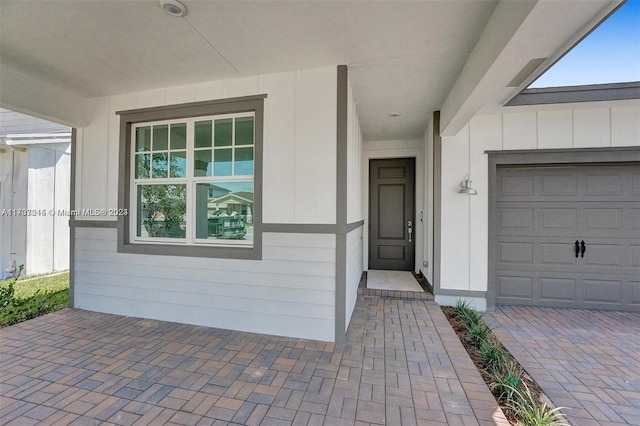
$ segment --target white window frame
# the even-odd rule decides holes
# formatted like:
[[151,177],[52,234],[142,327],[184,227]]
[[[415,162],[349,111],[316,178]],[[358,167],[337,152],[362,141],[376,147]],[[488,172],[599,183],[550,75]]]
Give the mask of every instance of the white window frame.
[[[235,175],[235,157],[237,148],[249,148],[253,149],[255,164],[255,113],[251,112],[230,114],[221,114],[180,119],[153,121],[137,123],[131,127],[131,142],[130,153],[132,166],[130,172],[131,189],[130,194],[130,211],[133,219],[130,223],[130,233],[133,243],[203,245],[253,247],[253,241],[197,238],[195,234],[196,212],[196,184],[205,183],[209,184],[235,182],[254,182],[254,174],[248,175]],[[141,154],[136,151],[136,129],[144,127],[151,127],[151,137],[153,141],[153,127],[167,125],[170,133],[171,124],[186,124],[186,164],[185,177],[150,178],[136,178],[136,155]],[[142,237],[137,235],[137,198],[138,188],[144,185],[186,185],[186,191],[185,238]],[[203,121],[212,121],[212,131],[215,135],[215,120],[233,119],[231,139],[232,145],[216,148],[213,140],[211,148],[195,148],[195,123]],[[195,176],[194,163],[196,150],[208,150],[212,150],[212,160],[215,159],[215,150],[230,149],[232,155],[231,162],[232,176],[214,176],[215,163],[212,163],[212,176]],[[235,145],[235,119],[250,117],[254,119],[254,140],[251,144],[243,145]],[[154,152],[152,148],[149,152],[151,165],[153,163],[153,156]],[[172,152],[169,138],[167,152]]]

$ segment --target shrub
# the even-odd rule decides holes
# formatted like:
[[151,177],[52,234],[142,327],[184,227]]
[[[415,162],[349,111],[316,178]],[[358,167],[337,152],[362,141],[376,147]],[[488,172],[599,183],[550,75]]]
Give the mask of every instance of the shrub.
[[546,405],[546,403],[538,401],[525,382],[521,382],[522,386],[518,389],[507,385],[513,393],[512,401],[507,404],[516,414],[524,426],[570,426],[561,410],[563,407],[552,408]]
[[483,342],[487,341],[490,333],[490,329],[480,321],[479,323],[472,323],[471,325],[467,325],[467,339],[468,343],[478,348],[480,348]]
[[462,319],[465,315],[467,311],[472,310],[469,300],[457,299],[454,308],[454,315],[458,320],[462,320]]
[[491,386],[490,384],[491,389],[498,399],[506,402],[507,403],[513,403],[516,396],[514,390],[519,390],[523,381],[522,379],[523,371],[520,366],[512,362],[510,362],[506,367],[504,373],[495,369]]
[[498,343],[490,341],[483,341],[480,345],[480,359],[486,370],[493,371],[501,371],[507,362],[507,354]]
[[1,313],[11,306],[15,305],[16,301],[14,297],[15,295],[15,284],[18,280],[25,266],[21,264],[18,268],[18,274],[10,280],[8,287],[0,287],[0,313]]

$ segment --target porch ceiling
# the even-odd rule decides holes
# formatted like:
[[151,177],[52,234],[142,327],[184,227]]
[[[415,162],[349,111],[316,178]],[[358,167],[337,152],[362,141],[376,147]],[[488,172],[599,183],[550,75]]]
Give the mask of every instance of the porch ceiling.
[[[121,1],[113,0],[77,1],[42,1],[0,0],[0,59],[4,65],[83,97],[91,97],[191,83],[342,64],[349,65],[364,138],[368,140],[422,138],[430,113],[441,108],[481,36],[498,2],[486,0],[432,1],[318,1],[218,1],[184,0],[189,12],[183,19],[169,16],[158,5],[158,0]],[[388,112],[401,112],[402,116],[391,120]],[[557,40],[558,46],[567,40]]]

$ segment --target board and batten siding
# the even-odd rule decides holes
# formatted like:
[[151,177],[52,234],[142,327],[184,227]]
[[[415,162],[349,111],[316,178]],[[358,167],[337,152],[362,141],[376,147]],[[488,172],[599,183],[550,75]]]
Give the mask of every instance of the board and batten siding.
[[363,219],[362,204],[362,137],[356,105],[353,96],[352,86],[348,83],[347,116],[347,198],[347,223],[353,223]]
[[[118,156],[120,121],[117,111],[260,94],[267,94],[264,104],[263,173],[263,223],[336,224],[336,67],[323,68],[237,79],[194,84],[90,99],[87,112],[90,124],[77,132],[77,147],[76,208],[81,209],[111,209],[117,207],[119,160]],[[92,220],[114,220],[96,217]]]
[[[76,227],[74,290],[76,307],[90,310],[238,330],[330,341],[335,341],[336,234],[263,233],[262,260],[245,260],[159,256],[118,253],[116,247],[117,230],[80,227]],[[87,113],[90,124],[77,132],[77,150],[76,209],[117,208],[119,170],[118,158],[120,121],[116,111],[253,95],[266,94],[264,101],[263,162],[263,224],[336,224],[337,152],[337,74],[335,66],[323,68],[196,84],[90,99]],[[91,220],[114,220],[92,216]]]
[[[488,263],[488,158],[485,151],[605,147],[640,146],[640,100],[626,100],[594,103],[508,107],[494,113],[475,116],[455,137],[442,137],[441,204],[441,260],[440,285],[442,289],[480,291],[487,291]],[[476,197],[458,194],[459,185],[466,173],[470,173],[473,188],[479,193]]]
[[335,234],[299,234],[263,233],[263,261],[257,261],[159,256],[118,253],[116,246],[117,231],[113,229],[87,228],[78,227],[76,231],[75,270],[75,304],[77,308],[116,314],[261,333],[330,341],[334,340],[335,254]]

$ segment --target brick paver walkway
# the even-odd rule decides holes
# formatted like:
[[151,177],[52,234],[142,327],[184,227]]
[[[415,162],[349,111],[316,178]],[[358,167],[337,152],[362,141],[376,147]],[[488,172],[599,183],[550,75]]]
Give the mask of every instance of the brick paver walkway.
[[502,413],[435,302],[415,299],[393,299],[361,294],[345,343],[338,344],[277,337],[111,315],[68,309],[0,330],[0,411],[2,424],[112,424],[125,425],[166,424],[197,425],[214,424],[279,425],[283,424],[320,425],[507,424]]
[[570,408],[564,411],[572,424],[577,426],[601,424],[606,425],[627,424],[640,425],[640,313],[498,306],[495,312],[484,317],[490,325],[497,326],[494,332],[525,369],[536,381],[555,405]]

